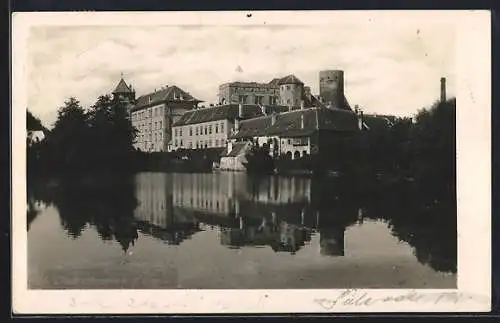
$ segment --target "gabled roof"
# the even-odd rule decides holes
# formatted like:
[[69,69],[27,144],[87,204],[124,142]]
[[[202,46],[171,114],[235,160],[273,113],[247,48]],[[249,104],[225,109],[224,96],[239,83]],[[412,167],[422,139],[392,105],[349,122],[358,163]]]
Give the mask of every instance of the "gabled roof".
[[132,92],[131,88],[127,85],[123,78],[121,78],[118,84],[115,89],[112,93],[132,93]]
[[280,79],[280,80],[278,83],[278,85],[291,84],[304,84],[303,82],[294,75],[289,75]]
[[191,101],[194,103],[198,103],[203,102],[195,98],[188,93],[178,87],[174,85],[173,86],[169,86],[148,94],[140,96],[137,100],[134,109],[137,109],[146,106],[159,104],[168,101]]
[[268,83],[270,86],[277,87],[280,80],[280,78],[275,78]]
[[[239,109],[239,104],[225,104],[227,105],[222,105],[205,108],[196,109],[186,112],[173,126],[178,126],[208,122],[220,120],[234,120],[238,117]],[[252,118],[265,115],[264,114],[260,105],[243,105],[243,119]],[[283,106],[266,106],[264,109],[266,113],[287,111],[288,108]]]
[[[286,137],[297,137],[309,135],[318,130],[335,131],[341,132],[346,131],[358,131],[357,115],[352,112],[340,109],[315,107],[301,110],[295,110],[275,115],[276,120],[273,126],[272,121],[272,115],[265,116],[242,121],[240,124],[239,131],[231,137],[234,138],[245,138],[272,135],[276,135]],[[304,125],[302,128],[302,119],[303,118]]]
[[248,143],[244,142],[240,143],[234,143],[232,146],[232,150],[229,152],[226,151],[225,154],[222,155],[222,157],[235,157],[245,152],[245,148],[247,147]]
[[368,114],[364,114],[363,117],[363,125],[366,130],[374,130],[388,128],[392,126],[395,121],[396,117],[394,116],[378,115]]

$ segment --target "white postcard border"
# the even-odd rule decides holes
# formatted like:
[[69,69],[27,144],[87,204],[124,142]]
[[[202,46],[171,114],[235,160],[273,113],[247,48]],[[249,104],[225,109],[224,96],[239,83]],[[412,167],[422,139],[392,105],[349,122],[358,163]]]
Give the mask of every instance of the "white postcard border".
[[[12,231],[13,312],[20,314],[57,314],[140,313],[146,314],[167,313],[237,313],[358,312],[432,312],[489,311],[491,294],[491,231],[490,146],[491,76],[490,13],[486,11],[410,11],[286,12],[252,12],[250,18],[248,12],[189,12],[163,13],[159,12],[57,13],[13,13],[12,20]],[[25,70],[27,37],[31,27],[42,25],[187,25],[257,25],[268,24],[283,25],[336,24],[340,23],[367,24],[383,21],[394,25],[421,21],[435,18],[439,23],[456,25],[457,34],[457,106],[458,238],[458,289],[452,290],[215,290],[90,290],[44,291],[27,289],[26,177],[26,128],[27,81]]]

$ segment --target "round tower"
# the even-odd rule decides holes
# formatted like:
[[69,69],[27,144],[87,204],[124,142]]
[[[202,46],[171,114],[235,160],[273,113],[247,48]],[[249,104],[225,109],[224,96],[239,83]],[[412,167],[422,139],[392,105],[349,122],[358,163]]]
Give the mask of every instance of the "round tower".
[[319,72],[319,78],[320,96],[323,100],[326,105],[341,109],[344,107],[344,71],[340,70],[324,70]]
[[280,90],[280,104],[285,105],[290,107],[296,107],[300,106],[304,91],[304,83],[294,75],[290,75],[281,79],[278,83]]

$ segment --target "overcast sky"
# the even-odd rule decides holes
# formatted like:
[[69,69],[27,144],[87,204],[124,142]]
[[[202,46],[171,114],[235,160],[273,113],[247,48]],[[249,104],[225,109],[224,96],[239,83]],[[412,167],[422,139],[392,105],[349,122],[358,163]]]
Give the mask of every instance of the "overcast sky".
[[217,101],[218,84],[232,80],[267,82],[276,77],[294,74],[317,94],[319,90],[318,72],[323,69],[341,69],[345,71],[345,93],[351,105],[358,104],[367,112],[412,115],[419,109],[432,103],[439,98],[440,77],[446,76],[449,96],[454,95],[455,77],[455,31],[452,25],[427,24],[423,21],[418,24],[397,25],[391,24],[364,25],[308,26],[142,26],[125,27],[107,26],[57,27],[53,26],[32,28],[28,42],[27,70],[29,74],[28,108],[49,127],[55,120],[57,110],[69,96],[75,96],[86,107],[92,104],[98,95],[112,92],[123,72],[126,81],[134,86],[138,95],[145,94],[164,85],[175,84],[199,99],[209,103]]

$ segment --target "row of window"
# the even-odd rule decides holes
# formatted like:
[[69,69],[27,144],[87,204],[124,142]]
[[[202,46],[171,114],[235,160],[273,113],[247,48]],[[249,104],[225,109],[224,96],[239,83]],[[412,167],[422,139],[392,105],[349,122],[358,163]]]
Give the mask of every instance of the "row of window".
[[[158,120],[160,121],[155,121],[153,124],[151,121],[148,123],[139,123],[136,128],[141,132],[153,130],[158,130],[162,128],[162,124],[163,126],[162,120]],[[151,126],[155,125],[154,126],[154,127]],[[148,127],[149,125],[149,129]]]
[[163,132],[159,131],[161,132],[157,132],[150,134],[141,134],[137,136],[138,142],[156,141],[160,141],[163,140]]
[[[215,208],[216,210],[223,209],[227,209],[228,205],[227,201],[223,201],[219,202],[217,199],[214,204],[212,200],[203,199],[199,197],[195,199],[192,196],[189,201],[190,206],[203,208],[202,207],[213,209],[215,204]],[[180,198],[178,199],[174,197],[174,203],[177,204],[184,205],[184,201]]]
[[[292,101],[289,99],[285,99],[287,100],[282,99],[281,102],[282,105],[288,105],[292,104]],[[293,102],[295,105],[299,105],[299,100],[297,99],[295,99],[295,102]]]
[[[224,124],[223,122],[221,123],[215,123],[213,126],[212,124],[206,125],[202,125],[198,126],[190,127],[188,129],[189,136],[197,135],[205,135],[212,134],[212,130],[216,133],[224,133]],[[179,137],[183,136],[183,129],[181,128],[175,128],[174,131],[174,137]]]
[[192,149],[197,148],[195,149],[208,148],[221,147],[225,147],[227,143],[227,140],[223,139],[207,140],[203,140],[195,141],[194,143],[190,141],[184,146],[184,143],[182,139],[178,140],[179,139],[175,139],[174,142],[174,147],[177,148],[185,148]]
[[132,121],[143,120],[147,118],[151,118],[153,116],[159,116],[163,115],[164,109],[165,108],[161,106],[159,107],[155,107],[146,109],[132,113]]
[[[239,95],[238,98],[238,102],[242,103],[243,104],[260,104],[260,105],[264,104],[264,96],[254,96],[254,102],[249,102],[248,95]],[[276,105],[278,101],[278,97],[272,96],[270,96],[269,99],[269,104],[272,105]]]

